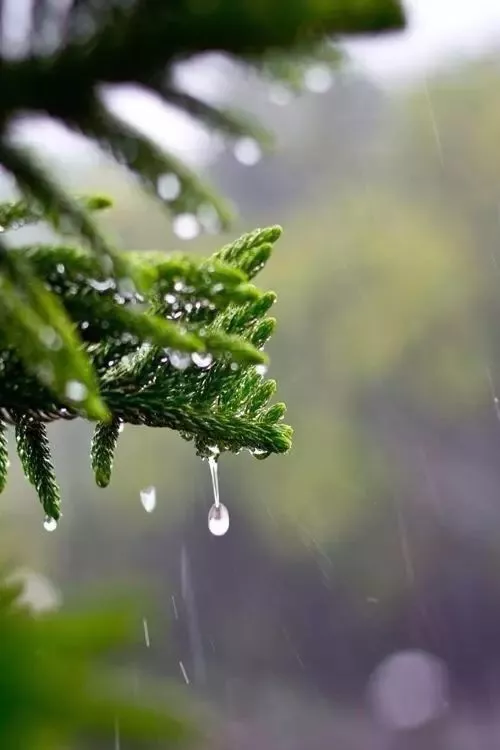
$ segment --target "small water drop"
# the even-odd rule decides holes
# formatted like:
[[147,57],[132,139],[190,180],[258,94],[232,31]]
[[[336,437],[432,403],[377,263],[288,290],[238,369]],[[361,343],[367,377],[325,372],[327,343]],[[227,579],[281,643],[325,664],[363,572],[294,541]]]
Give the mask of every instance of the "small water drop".
[[193,239],[198,236],[200,229],[198,221],[195,215],[188,213],[184,213],[176,216],[173,220],[172,224],[174,233],[181,239],[186,240]]
[[46,347],[55,351],[60,349],[62,345],[62,340],[60,336],[53,327],[49,326],[43,326],[39,333],[39,337],[41,341]]
[[230,522],[228,510],[224,504],[220,503],[216,506],[215,502],[210,509],[208,516],[208,528],[211,533],[216,536],[224,536],[228,530]]
[[164,298],[166,303],[172,305],[173,305],[176,303],[176,299],[175,295],[171,294],[172,293],[167,293]]
[[153,485],[140,491],[140,500],[145,510],[149,513],[153,512],[156,506],[156,489]]
[[204,230],[209,233],[216,233],[220,231],[221,227],[221,221],[216,209],[211,204],[202,204],[198,209],[197,216],[200,223]]
[[191,357],[189,353],[180,351],[171,351],[169,355],[170,361],[173,367],[179,370],[184,370],[188,368],[191,363]]
[[274,104],[280,106],[284,106],[290,103],[292,99],[292,93],[286,87],[278,85],[274,87],[270,90],[269,97],[270,101]]
[[258,458],[256,459],[262,460],[270,456],[270,451],[269,451],[262,449],[255,448],[250,451],[253,457]]
[[305,72],[304,79],[305,86],[312,92],[317,93],[325,93],[331,87],[333,80],[332,71],[325,65],[316,65],[311,67]]
[[194,364],[198,367],[202,369],[208,368],[212,364],[213,360],[212,355],[208,352],[195,352],[191,355]]
[[65,391],[66,397],[75,402],[80,402],[84,400],[87,395],[87,389],[85,385],[79,381],[71,380],[67,382]]
[[88,282],[91,287],[97,291],[102,292],[107,291],[115,287],[115,283],[113,279],[107,279],[103,281],[101,280],[92,279]]
[[232,362],[230,366],[231,371],[235,372],[239,370],[239,364],[236,362]]
[[260,364],[255,366],[255,372],[259,375],[264,376],[267,372],[268,368],[266,364]]
[[179,197],[181,190],[181,184],[179,178],[174,173],[167,173],[162,175],[158,178],[157,187],[158,194],[163,200],[172,201]]
[[58,525],[58,524],[57,520],[47,515],[44,520],[44,521],[43,525],[45,530],[49,532],[55,531]]
[[59,274],[64,274],[65,272],[65,268],[64,264],[60,263],[56,265],[56,269]]
[[234,146],[234,154],[236,159],[242,164],[248,166],[252,166],[258,163],[262,156],[262,152],[258,143],[254,138],[244,137],[237,141]]

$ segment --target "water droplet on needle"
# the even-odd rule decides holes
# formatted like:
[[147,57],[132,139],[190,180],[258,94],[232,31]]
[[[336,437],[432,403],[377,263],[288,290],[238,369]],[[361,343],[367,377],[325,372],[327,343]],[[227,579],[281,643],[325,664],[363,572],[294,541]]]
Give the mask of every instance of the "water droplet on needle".
[[45,530],[49,532],[56,530],[58,524],[57,521],[49,516],[46,516],[43,525]]

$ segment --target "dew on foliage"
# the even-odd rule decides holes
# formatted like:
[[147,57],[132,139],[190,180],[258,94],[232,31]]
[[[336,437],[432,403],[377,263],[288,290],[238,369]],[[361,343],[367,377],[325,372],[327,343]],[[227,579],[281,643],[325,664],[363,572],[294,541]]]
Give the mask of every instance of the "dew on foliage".
[[276,85],[271,88],[269,94],[269,98],[272,103],[279,106],[285,106],[290,103],[292,99],[292,95],[290,91],[285,87],[281,85]]
[[316,93],[324,93],[329,90],[333,82],[333,78],[332,71],[325,65],[313,65],[304,73],[304,84],[309,91]]
[[176,351],[171,351],[169,356],[171,365],[175,368],[179,370],[185,370],[190,366],[191,362],[191,357],[188,352]]
[[181,192],[181,183],[177,175],[170,173],[165,173],[158,178],[157,185],[157,192],[161,199],[168,201],[172,201],[178,198]]
[[84,400],[87,395],[87,389],[85,385],[79,381],[75,380],[71,380],[66,383],[65,393],[67,398],[71,400],[76,402],[80,402]]
[[108,279],[103,281],[92,279],[88,282],[91,287],[97,291],[102,292],[107,291],[115,287],[115,283],[113,279]]
[[234,154],[237,161],[246,166],[252,166],[258,163],[262,157],[262,151],[260,146],[255,139],[248,137],[244,137],[235,142],[234,148]]
[[46,347],[55,351],[60,349],[62,345],[62,341],[61,337],[53,327],[49,326],[43,326],[39,332],[39,336],[40,340]]
[[195,352],[191,355],[194,364],[198,367],[202,369],[208,368],[212,364],[213,360],[212,355],[208,352]]
[[268,368],[266,364],[257,364],[255,368],[255,372],[259,375],[264,376],[267,372]]
[[198,220],[194,214],[186,213],[176,215],[173,220],[172,225],[174,233],[179,239],[188,240],[193,239],[199,235],[200,227]]

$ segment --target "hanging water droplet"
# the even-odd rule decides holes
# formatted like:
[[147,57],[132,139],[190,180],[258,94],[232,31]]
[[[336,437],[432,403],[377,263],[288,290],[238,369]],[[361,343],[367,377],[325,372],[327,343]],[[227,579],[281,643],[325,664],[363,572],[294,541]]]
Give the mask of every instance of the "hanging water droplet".
[[220,503],[216,506],[215,502],[210,509],[208,516],[208,528],[211,533],[216,536],[223,536],[228,530],[230,522],[228,510],[224,504]]
[[153,485],[140,491],[140,500],[145,510],[149,513],[153,512],[156,506],[156,489]]
[[117,288],[118,290],[118,295],[126,300],[134,298],[136,294],[137,290],[132,278],[125,277],[118,280]]
[[172,293],[167,293],[164,298],[166,303],[172,305],[173,305],[176,303],[176,299],[175,295],[171,294]]
[[264,376],[267,372],[268,368],[266,364],[260,364],[255,366],[255,372],[259,375]]
[[237,141],[234,146],[234,154],[236,159],[242,164],[248,166],[252,166],[258,163],[262,156],[262,152],[258,143],[254,138],[244,137]]
[[172,224],[174,233],[181,239],[186,240],[193,239],[198,236],[200,229],[198,221],[195,215],[187,213],[183,213],[176,216],[173,220]]
[[65,392],[67,398],[73,401],[78,402],[83,401],[87,394],[87,389],[85,385],[79,381],[71,380],[66,383],[66,387]]
[[170,358],[170,362],[173,367],[179,370],[184,370],[188,368],[191,363],[191,357],[189,353],[180,351],[172,351],[169,356]]
[[217,233],[221,228],[221,223],[220,218],[215,208],[209,204],[202,204],[198,209],[197,214],[198,220],[205,231],[209,233]]
[[239,370],[239,364],[236,362],[232,362],[230,366],[231,371],[235,372]]
[[331,87],[333,80],[332,71],[325,65],[316,65],[309,68],[304,75],[304,81],[306,88],[315,93],[325,93]]
[[65,272],[65,268],[64,264],[60,263],[56,265],[56,269],[59,274],[64,274]]
[[272,103],[279,106],[284,106],[290,103],[292,96],[290,90],[280,85],[272,87],[269,93],[269,98]]
[[208,368],[212,364],[213,360],[212,355],[208,352],[195,352],[191,355],[194,364],[198,367],[202,369]]
[[97,291],[102,292],[107,291],[115,287],[115,283],[113,279],[108,279],[103,281],[101,280],[92,279],[88,282],[91,287]]
[[57,520],[47,515],[44,520],[43,526],[46,531],[50,532],[55,531],[58,525]]
[[262,460],[270,456],[270,451],[265,450],[263,449],[255,448],[250,450],[251,455],[256,458],[260,460]]
[[167,173],[162,175],[158,178],[157,187],[158,194],[163,200],[172,201],[179,197],[181,190],[181,184],[179,178],[174,173]]

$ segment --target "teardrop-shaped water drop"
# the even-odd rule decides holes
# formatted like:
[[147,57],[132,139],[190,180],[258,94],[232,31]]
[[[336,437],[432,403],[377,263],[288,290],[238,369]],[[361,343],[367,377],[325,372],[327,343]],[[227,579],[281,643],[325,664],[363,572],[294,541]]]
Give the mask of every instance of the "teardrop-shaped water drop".
[[208,516],[208,528],[211,533],[216,536],[223,536],[228,530],[230,522],[228,510],[225,505],[219,502],[218,505],[214,503],[210,509]]
[[49,532],[55,531],[58,525],[57,520],[47,515],[44,520],[44,521],[43,525],[45,530]]
[[153,485],[140,491],[140,497],[141,503],[146,511],[146,512],[151,513],[155,509],[156,505],[156,489]]

